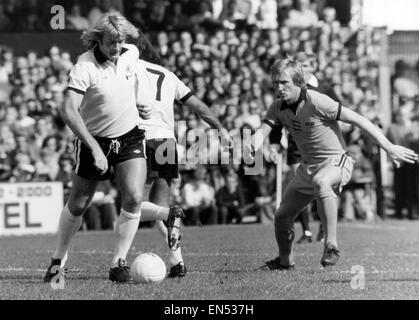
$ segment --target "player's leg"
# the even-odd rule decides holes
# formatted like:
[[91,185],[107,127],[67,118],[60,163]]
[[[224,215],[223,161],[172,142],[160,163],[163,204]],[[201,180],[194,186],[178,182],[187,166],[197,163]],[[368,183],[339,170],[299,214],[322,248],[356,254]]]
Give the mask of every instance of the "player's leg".
[[337,197],[334,189],[335,189],[347,183],[351,174],[353,162],[344,155],[342,157],[339,165],[329,164],[323,167],[314,174],[312,178],[313,185],[315,189],[315,193],[318,200],[318,211],[324,225],[326,234],[325,239],[325,249],[320,263],[324,266],[328,266],[335,265],[339,258],[340,253],[338,249],[337,235],[338,205]]
[[99,182],[86,179],[77,175],[73,175],[73,184],[67,204],[64,207],[60,218],[58,236],[56,251],[54,253],[53,258],[62,259],[67,251],[69,243],[74,235],[80,228],[82,221],[82,216],[88,207],[94,195]]
[[178,206],[174,206],[169,208],[160,206],[153,203],[149,201],[143,201],[141,208],[141,222],[150,221],[164,221],[166,230],[167,242],[170,249],[174,251],[180,246],[181,236],[180,230],[182,219],[184,219],[185,215],[182,209]]
[[310,229],[309,222],[310,218],[309,217],[309,212],[308,207],[306,207],[299,213],[298,218],[298,219],[301,224],[303,233],[301,237],[301,238],[296,242],[301,244],[306,243],[311,243],[312,241],[312,233]]
[[337,247],[337,239],[336,235],[338,204],[336,195],[332,188],[340,183],[341,179],[341,168],[333,165],[327,165],[316,173],[313,177],[313,184],[315,188],[316,196],[319,200],[318,203],[319,207],[318,207],[320,218],[324,217],[326,221],[325,226],[326,235],[325,242],[333,245]]
[[[174,139],[151,139],[146,142],[147,162],[147,169],[149,177],[154,179],[149,195],[150,202],[144,202],[142,205],[142,221],[154,221],[159,220],[165,222],[165,225],[157,221],[156,225],[160,230],[164,231],[169,247],[172,251],[176,251],[180,244],[181,235],[180,233],[181,221],[184,217],[183,210],[177,206],[169,208],[170,190],[170,184],[173,179],[178,177],[178,168],[176,142]],[[163,153],[167,153],[168,159],[157,159]],[[170,163],[163,163],[159,160],[165,160]],[[156,154],[158,148],[162,149]]]
[[326,239],[325,238],[327,233],[327,229],[326,216],[323,210],[318,209],[321,207],[321,200],[318,198],[316,198],[315,204],[316,202],[316,207],[317,213],[320,219],[319,229],[319,233],[317,236],[317,240],[326,243]]
[[[162,207],[169,207],[170,203],[170,191],[171,179],[160,178],[156,178],[154,181],[150,190],[149,197],[150,202]],[[169,277],[182,277],[186,275],[186,268],[182,256],[181,249],[181,245],[175,250],[169,250],[169,261],[170,267]],[[156,223],[156,227],[159,231],[163,237],[166,243],[168,243],[168,231],[166,225],[159,219]]]
[[52,278],[58,272],[51,272],[51,269],[56,265],[64,266],[67,259],[67,253],[71,240],[80,228],[82,221],[82,216],[89,205],[98,185],[99,181],[89,180],[74,174],[72,182],[73,184],[68,201],[64,207],[60,216],[56,248],[51,260],[51,264],[48,269],[44,277],[44,282],[50,282]]
[[[302,227],[302,234],[301,238],[296,242],[298,243],[303,243],[312,242],[312,236],[309,225],[309,212],[308,207],[305,207],[299,214],[298,213],[296,218],[300,223]],[[288,152],[288,157],[292,156],[291,157],[292,162],[290,165],[291,172],[292,174],[292,179],[296,174],[297,170],[300,164],[301,163],[297,162],[296,163],[295,154],[291,154],[297,152],[296,148],[295,151],[290,154]],[[298,160],[300,160],[299,157]],[[290,159],[287,160],[290,161]]]
[[136,127],[125,135],[117,139],[117,146],[122,146],[122,148],[112,149],[112,156],[110,162],[114,166],[115,176],[115,180],[121,195],[121,211],[115,226],[116,240],[111,266],[109,273],[109,280],[119,282],[125,282],[130,279],[129,270],[126,263],[126,257],[133,240],[138,229],[141,213],[141,205],[147,173],[147,168],[144,145],[145,131]]
[[296,216],[302,209],[308,205],[313,198],[313,195],[306,194],[299,192],[295,189],[294,178],[287,188],[285,192],[279,208],[276,212],[274,221],[275,225],[275,235],[279,251],[279,255],[276,259],[267,262],[267,266],[271,269],[286,269],[294,266],[294,261],[292,245],[295,236],[294,225],[294,221]]
[[[148,197],[150,201],[146,201],[142,202],[141,209],[142,213],[141,216],[141,220],[142,222],[151,221],[166,221],[168,217],[170,212],[170,208],[166,206],[161,206],[156,204],[151,200],[151,196]],[[150,189],[150,193],[151,195],[151,191]]]
[[318,232],[316,237],[316,241],[320,242],[324,242],[325,232],[325,216],[321,214],[317,208],[319,207],[319,199],[316,199],[316,200],[312,202],[312,209],[313,211],[318,217],[320,219]]
[[146,166],[146,160],[143,158],[135,158],[117,164],[115,167],[115,179],[121,194],[121,211],[115,227],[116,235],[116,244],[112,260],[112,268],[118,267],[125,267],[119,265],[125,263],[126,256],[128,252],[137,231],[141,215],[141,203],[143,195],[143,190],[147,173]]
[[72,187],[69,198],[61,214],[57,239],[57,246],[52,258],[51,264],[48,269],[43,281],[49,282],[49,277],[56,275],[50,272],[53,266],[60,263],[63,268],[68,257],[67,253],[70,242],[74,235],[80,228],[82,221],[82,216],[89,205],[97,188],[99,181],[109,179],[110,174],[110,170],[101,175],[94,166],[94,160],[90,150],[82,143],[80,139],[75,139],[75,154],[76,164],[72,179]]

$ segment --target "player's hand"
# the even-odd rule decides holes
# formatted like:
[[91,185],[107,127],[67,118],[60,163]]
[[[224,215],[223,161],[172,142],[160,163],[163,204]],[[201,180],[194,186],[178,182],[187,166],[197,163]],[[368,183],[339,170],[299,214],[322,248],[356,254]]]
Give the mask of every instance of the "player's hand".
[[151,114],[152,108],[150,106],[142,105],[137,105],[138,111],[139,109],[139,114],[142,119],[147,120],[151,118]]
[[94,166],[101,174],[101,175],[105,174],[108,169],[108,161],[105,155],[100,147],[98,147],[93,150],[92,151],[92,155],[94,159]]
[[397,168],[399,168],[401,164],[401,162],[414,163],[418,160],[418,154],[417,154],[412,150],[399,145],[392,145],[387,152],[389,156],[395,164]]

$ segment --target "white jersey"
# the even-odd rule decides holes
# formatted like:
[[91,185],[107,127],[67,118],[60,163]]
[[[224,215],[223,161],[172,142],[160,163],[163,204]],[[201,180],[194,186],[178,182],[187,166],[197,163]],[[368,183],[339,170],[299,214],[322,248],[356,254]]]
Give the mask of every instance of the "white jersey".
[[68,89],[72,90],[84,95],[80,109],[81,116],[90,133],[94,136],[113,138],[121,136],[137,126],[140,119],[136,105],[135,96],[135,76],[134,67],[139,56],[139,52],[136,46],[128,44],[124,44],[121,54],[116,65],[106,59],[97,47],[94,48],[82,54],[70,72],[69,79]]
[[175,139],[174,130],[174,104],[175,100],[185,102],[192,94],[191,90],[172,72],[159,65],[150,63],[140,59],[136,63],[135,71],[137,76],[138,85],[137,92],[137,104],[152,107],[151,118],[147,120],[140,120],[140,127],[146,130],[146,139],[171,138]]

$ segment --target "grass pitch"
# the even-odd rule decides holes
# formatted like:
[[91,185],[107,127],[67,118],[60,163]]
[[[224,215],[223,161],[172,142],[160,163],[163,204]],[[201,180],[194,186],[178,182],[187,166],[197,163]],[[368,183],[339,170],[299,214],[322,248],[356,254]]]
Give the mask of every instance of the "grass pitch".
[[[114,241],[113,232],[79,232],[73,241],[67,265],[69,269],[64,290],[53,290],[49,284],[43,284],[42,279],[55,245],[56,236],[35,236],[0,238],[0,299],[136,299],[141,300],[164,299],[196,300],[211,299],[216,300],[231,299],[235,300],[274,299],[419,299],[419,222],[388,220],[371,224],[357,223],[340,223],[338,232],[342,256],[337,266],[327,269],[320,268],[322,244],[317,242],[304,245],[295,245],[296,271],[290,272],[257,270],[266,260],[274,258],[277,254],[273,226],[256,224],[242,225],[191,227],[184,228],[183,254],[188,270],[187,276],[182,279],[165,279],[161,284],[114,284],[107,279]],[[141,229],[137,234],[128,258],[129,263],[139,252],[154,252],[167,261],[168,250],[157,229]],[[364,289],[353,289],[350,282],[354,276],[351,272],[352,266],[363,266],[365,285]],[[301,235],[300,226],[296,225],[296,239]],[[313,223],[315,236],[318,223]]]

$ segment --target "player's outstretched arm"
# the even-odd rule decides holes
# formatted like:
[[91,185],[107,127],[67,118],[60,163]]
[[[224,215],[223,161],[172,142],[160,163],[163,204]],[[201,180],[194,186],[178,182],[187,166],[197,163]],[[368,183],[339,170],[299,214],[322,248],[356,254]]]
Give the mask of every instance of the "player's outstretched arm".
[[194,95],[192,95],[183,103],[188,107],[189,107],[202,119],[209,125],[213,128],[219,130],[223,129],[223,127],[221,123],[205,103]]
[[232,146],[232,140],[227,131],[222,125],[218,118],[214,114],[204,102],[194,95],[190,96],[183,104],[192,109],[195,113],[209,125],[212,127],[210,128],[218,129],[222,135],[223,139],[227,140],[229,146]]
[[385,136],[379,128],[373,124],[366,118],[353,111],[346,107],[342,107],[341,111],[340,120],[358,127],[368,134],[378,145],[386,151],[391,159],[399,166],[401,161],[409,163],[415,163],[418,159],[418,155],[412,150],[399,145],[392,144]]
[[97,169],[103,173],[107,172],[108,167],[108,163],[106,158],[102,150],[97,142],[90,133],[84,123],[78,110],[82,102],[83,95],[72,90],[67,90],[67,93],[65,102],[59,110],[62,117],[65,122],[79,139],[90,149],[95,160],[94,164],[97,168]]

